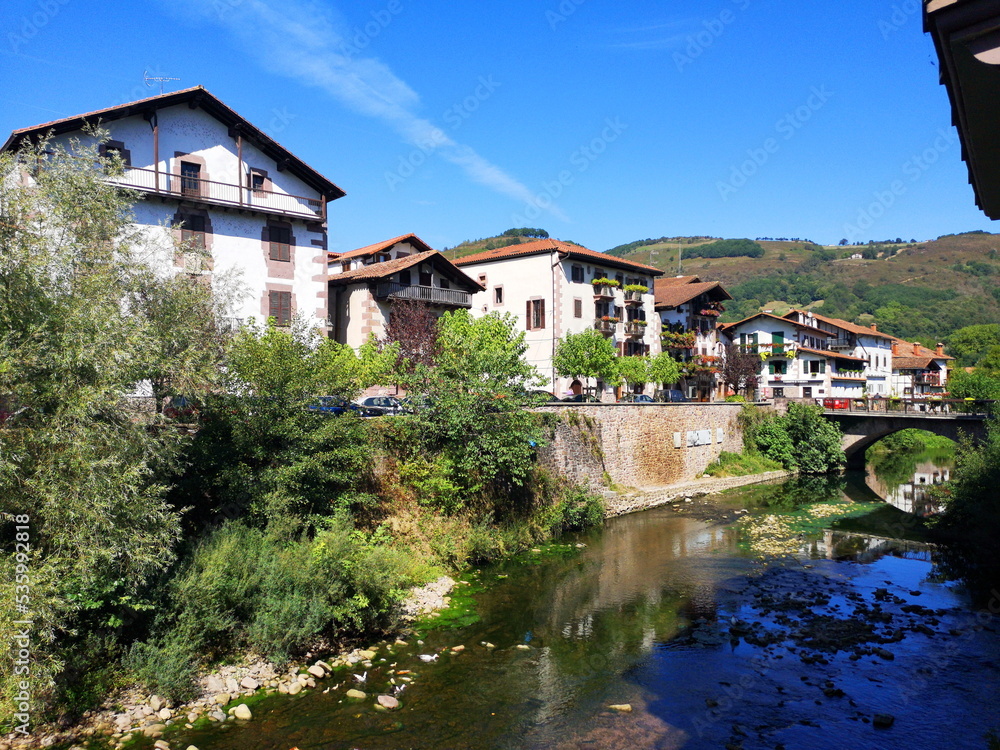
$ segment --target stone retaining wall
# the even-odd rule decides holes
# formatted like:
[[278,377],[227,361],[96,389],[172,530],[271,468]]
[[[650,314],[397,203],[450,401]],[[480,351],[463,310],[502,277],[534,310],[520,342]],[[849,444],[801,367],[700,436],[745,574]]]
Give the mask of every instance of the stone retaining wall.
[[591,404],[539,408],[541,412],[553,413],[559,416],[549,443],[539,451],[539,460],[544,466],[570,480],[585,483],[596,489],[608,487],[604,478],[605,472],[614,484],[628,488],[667,486],[695,479],[724,451],[737,453],[742,451],[742,432],[738,419],[742,403],[683,403],[679,404]]

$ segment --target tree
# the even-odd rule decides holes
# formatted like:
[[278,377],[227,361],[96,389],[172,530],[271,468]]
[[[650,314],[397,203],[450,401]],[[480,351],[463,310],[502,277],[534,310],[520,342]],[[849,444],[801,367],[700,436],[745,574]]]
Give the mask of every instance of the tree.
[[839,243],[840,246],[846,246],[849,244],[847,239],[845,238],[846,239],[842,239]]
[[947,384],[951,397],[963,399],[968,398],[979,400],[991,400],[1000,399],[1000,378],[991,375],[985,371],[977,369],[972,372],[967,372],[963,369],[953,371]]
[[[180,514],[164,499],[186,437],[175,430],[154,429],[133,407],[130,396],[144,378],[157,377],[163,385],[205,386],[219,338],[210,318],[201,317],[213,305],[209,294],[176,283],[162,270],[177,249],[165,241],[161,248],[132,224],[131,205],[137,196],[114,186],[105,177],[122,169],[120,158],[100,159],[95,148],[73,143],[69,150],[45,141],[32,149],[0,157],[0,393],[17,408],[0,431],[0,514],[4,552],[13,552],[13,518],[29,518],[32,592],[30,616],[18,618],[13,598],[14,555],[4,553],[0,573],[0,628],[13,633],[12,619],[31,619],[33,705],[43,708],[107,665],[112,639],[103,640],[96,633],[126,621],[146,606],[141,595],[147,582],[172,564],[180,531]],[[151,334],[174,326],[184,329],[180,363],[165,369],[163,341],[151,341]],[[9,659],[0,668],[0,723],[7,723],[15,681]],[[200,302],[188,308],[178,300],[195,298]],[[206,356],[190,354],[201,346]]]
[[951,334],[947,339],[949,350],[958,360],[956,364],[963,366],[970,366],[975,364],[986,355],[992,347],[1000,345],[1000,324],[981,324],[964,327]]
[[619,381],[623,381],[631,389],[637,386],[643,386],[651,380],[650,375],[650,359],[646,357],[630,356],[628,357],[619,357],[617,361],[617,369]]
[[648,371],[648,375],[649,381],[659,386],[670,385],[677,382],[680,377],[680,364],[667,352],[662,352],[649,360]]
[[737,345],[730,345],[725,348],[721,371],[722,379],[725,386],[736,394],[743,393],[750,397],[758,387],[761,367],[759,356]]
[[389,318],[383,337],[379,343],[383,347],[395,344],[398,348],[402,368],[407,372],[413,372],[414,368],[421,366],[429,366],[434,362],[437,331],[437,317],[428,305],[418,300],[406,299],[396,299],[390,303]]
[[594,378],[609,382],[614,382],[617,374],[617,356],[612,342],[595,330],[587,330],[578,334],[568,333],[557,345],[553,360],[553,366],[559,377],[588,379]]

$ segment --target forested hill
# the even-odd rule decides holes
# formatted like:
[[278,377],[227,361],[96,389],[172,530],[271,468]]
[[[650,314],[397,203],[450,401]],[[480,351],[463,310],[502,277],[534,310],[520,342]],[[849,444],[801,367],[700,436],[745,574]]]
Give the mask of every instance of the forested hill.
[[[723,321],[739,320],[761,310],[811,306],[823,314],[866,324],[876,323],[880,329],[897,336],[930,344],[947,339],[956,330],[975,323],[1000,323],[1000,235],[972,231],[921,243],[897,241],[865,246],[821,246],[804,239],[723,240],[715,237],[665,237],[630,242],[608,250],[610,255],[656,266],[673,275],[680,272],[723,283],[735,299],[729,303]],[[512,229],[502,235],[467,241],[444,252],[452,260],[477,252],[549,236],[541,229]]]
[[[654,265],[674,274],[678,272],[678,248],[682,253],[680,272],[723,283],[735,299],[728,303],[724,321],[738,320],[764,308],[778,310],[811,305],[824,314],[866,324],[875,323],[883,330],[903,338],[931,343],[944,340],[955,330],[971,324],[1000,322],[1000,235],[976,232],[945,236],[924,243],[890,243],[863,246],[825,247],[805,241],[760,240],[754,243],[764,249],[760,257],[695,257],[700,249],[722,244],[712,238],[668,238],[630,243],[609,251],[620,257]],[[854,254],[864,255],[862,259],[851,259]]]

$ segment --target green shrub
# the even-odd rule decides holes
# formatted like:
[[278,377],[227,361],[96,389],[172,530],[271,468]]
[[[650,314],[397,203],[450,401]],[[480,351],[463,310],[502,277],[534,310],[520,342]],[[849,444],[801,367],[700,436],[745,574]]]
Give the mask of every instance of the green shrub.
[[729,452],[722,452],[718,460],[707,467],[703,474],[719,478],[726,477],[743,476],[780,470],[784,468],[782,464],[755,452],[746,452],[738,454]]
[[576,484],[566,488],[560,502],[555,506],[558,515],[555,523],[551,527],[554,536],[567,531],[581,530],[600,525],[604,520],[605,506],[603,498],[595,493],[590,492],[584,485]]
[[453,478],[454,472],[454,464],[446,455],[440,454],[432,459],[416,456],[402,463],[399,468],[400,480],[414,490],[418,503],[437,509],[448,515],[454,514],[464,506],[464,490]]

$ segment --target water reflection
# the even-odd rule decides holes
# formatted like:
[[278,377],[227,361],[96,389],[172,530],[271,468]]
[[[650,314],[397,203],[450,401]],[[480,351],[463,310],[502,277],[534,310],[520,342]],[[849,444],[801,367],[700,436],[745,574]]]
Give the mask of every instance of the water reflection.
[[934,450],[916,453],[892,453],[879,456],[869,464],[867,482],[870,488],[887,502],[904,512],[924,518],[936,515],[942,508],[932,489],[950,480],[954,464],[954,451]]

